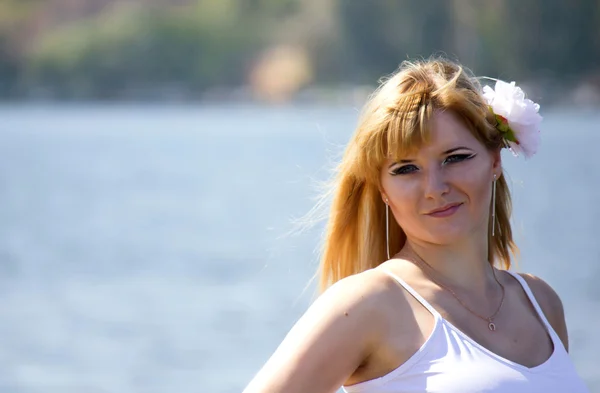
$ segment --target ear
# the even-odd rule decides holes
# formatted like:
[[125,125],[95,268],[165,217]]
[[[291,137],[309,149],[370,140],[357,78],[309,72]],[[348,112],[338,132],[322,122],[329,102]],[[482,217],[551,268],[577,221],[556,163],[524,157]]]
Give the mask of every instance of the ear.
[[386,204],[388,204],[388,202],[385,202],[389,199],[388,198],[384,191],[380,189],[380,195],[382,199],[382,201]]
[[501,148],[499,148],[491,151],[492,161],[492,170],[495,175],[496,173],[496,177],[499,178],[502,174],[502,165]]

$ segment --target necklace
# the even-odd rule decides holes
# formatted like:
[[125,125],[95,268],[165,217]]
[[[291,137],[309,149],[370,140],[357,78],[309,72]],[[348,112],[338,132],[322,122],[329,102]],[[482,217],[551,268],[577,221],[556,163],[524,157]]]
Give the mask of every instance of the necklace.
[[[503,285],[499,282],[496,276],[493,266],[492,267],[492,272],[495,280],[500,287],[502,291],[502,295],[500,303],[495,311],[491,316],[487,317],[483,316],[478,313],[474,311],[469,307],[458,297],[454,291],[437,280],[436,280],[429,274],[423,268],[423,271],[428,278],[436,284],[451,293],[458,302],[466,309],[474,315],[483,320],[488,322],[488,327],[490,331],[496,331],[496,325],[492,322],[499,312],[503,304],[505,296],[505,289]],[[419,257],[419,264],[422,263],[428,267],[429,269],[437,274],[436,270],[430,265]]]

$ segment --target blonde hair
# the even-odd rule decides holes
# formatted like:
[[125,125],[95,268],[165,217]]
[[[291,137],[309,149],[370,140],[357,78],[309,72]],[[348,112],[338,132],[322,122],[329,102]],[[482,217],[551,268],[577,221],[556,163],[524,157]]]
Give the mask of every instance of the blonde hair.
[[[403,62],[397,72],[382,81],[363,109],[357,128],[348,144],[330,185],[329,194],[332,199],[323,241],[319,271],[321,291],[343,278],[373,268],[386,261],[385,216],[385,205],[381,198],[380,170],[386,158],[392,157],[396,160],[402,155],[419,147],[428,137],[428,124],[435,110],[445,110],[454,112],[482,144],[491,150],[500,149],[503,141],[495,126],[495,120],[481,94],[481,85],[473,75],[457,63],[440,58],[415,62]],[[503,175],[496,182],[495,219],[495,236],[488,235],[488,259],[493,266],[496,262],[508,270],[511,264],[511,253],[516,255],[517,247],[513,241],[510,223],[511,207],[510,191]],[[390,254],[394,255],[403,247],[406,240],[405,235],[390,213]]]

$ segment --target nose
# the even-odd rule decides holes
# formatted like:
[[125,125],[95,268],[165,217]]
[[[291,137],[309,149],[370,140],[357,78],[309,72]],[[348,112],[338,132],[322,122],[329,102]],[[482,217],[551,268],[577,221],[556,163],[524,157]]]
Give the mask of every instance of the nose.
[[424,193],[426,198],[434,199],[438,199],[439,197],[443,196],[449,192],[449,186],[446,180],[442,171],[436,168],[437,169],[432,169],[426,172],[424,180]]

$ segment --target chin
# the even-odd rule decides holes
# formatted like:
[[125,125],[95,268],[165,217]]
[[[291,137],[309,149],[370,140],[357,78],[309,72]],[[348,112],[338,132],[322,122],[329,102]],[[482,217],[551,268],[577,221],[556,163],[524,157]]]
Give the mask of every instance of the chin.
[[434,230],[429,230],[426,237],[427,241],[431,243],[442,245],[457,243],[464,239],[469,237],[473,233],[467,228],[455,227],[453,228],[437,228]]

